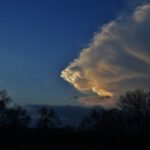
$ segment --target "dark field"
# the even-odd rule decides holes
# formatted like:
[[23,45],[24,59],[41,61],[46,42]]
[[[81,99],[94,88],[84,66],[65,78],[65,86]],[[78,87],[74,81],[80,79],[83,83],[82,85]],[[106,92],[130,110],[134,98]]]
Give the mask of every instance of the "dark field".
[[1,149],[5,150],[6,149],[19,149],[17,150],[32,149],[46,150],[55,149],[57,150],[62,149],[70,149],[74,150],[78,149],[93,150],[98,150],[103,149],[101,150],[112,149],[139,149],[137,148],[144,149],[149,149],[150,145],[149,141],[150,137],[147,133],[147,130],[144,134],[144,132],[134,135],[120,135],[109,133],[105,133],[83,132],[78,132],[58,130],[56,131],[29,129],[25,130],[19,130],[21,131],[15,130],[11,131],[1,130],[0,139],[0,141]]

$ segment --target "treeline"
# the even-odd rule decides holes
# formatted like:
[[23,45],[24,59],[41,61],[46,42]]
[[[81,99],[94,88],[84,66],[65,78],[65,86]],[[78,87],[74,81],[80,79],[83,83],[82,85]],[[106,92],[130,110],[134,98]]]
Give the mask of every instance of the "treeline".
[[[60,118],[54,110],[50,108],[44,107],[38,110],[37,114],[36,127],[31,129],[29,126],[31,119],[30,114],[23,108],[19,106],[10,106],[12,99],[8,95],[6,91],[0,91],[0,129],[1,133],[0,138],[3,139],[2,141],[10,143],[22,143],[26,145],[31,146],[35,141],[36,145],[41,145],[39,144],[47,145],[47,149],[48,148],[62,145],[62,147],[67,145],[71,148],[85,148],[87,149],[91,146],[92,149],[98,149],[107,146],[113,146],[124,145],[124,147],[132,143],[134,145],[144,144],[145,147],[150,145],[148,141],[150,137],[150,92],[146,92],[140,89],[134,91],[128,92],[121,96],[117,102],[116,107],[111,109],[97,108],[93,109],[89,114],[82,119],[78,127],[68,126],[64,126]],[[7,141],[9,137],[9,142]],[[70,147],[73,145],[75,147]]]
[[[0,128],[19,129],[26,129],[31,127],[29,125],[32,120],[29,113],[28,114],[27,110],[22,107],[17,105],[11,106],[10,105],[12,102],[12,98],[8,95],[7,91],[3,90],[1,91],[0,92]],[[59,116],[54,111],[53,109],[50,109],[46,107],[42,107],[42,108],[38,110],[37,115],[38,117],[36,121],[36,127],[34,128],[51,129],[55,129],[60,127],[61,123]]]
[[150,92],[145,92],[142,90],[135,90],[137,91],[128,92],[124,95],[120,96],[115,108],[105,110],[107,109],[96,110],[91,111],[91,113],[80,122],[79,129],[82,130],[88,131],[105,132],[110,132],[116,134],[135,134],[146,131],[144,132],[148,133],[150,130]]

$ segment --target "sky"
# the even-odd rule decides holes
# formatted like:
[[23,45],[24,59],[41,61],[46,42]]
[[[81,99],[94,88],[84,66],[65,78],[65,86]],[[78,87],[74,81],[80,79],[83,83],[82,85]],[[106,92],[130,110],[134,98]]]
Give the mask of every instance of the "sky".
[[[82,84],[80,88],[74,85],[79,83],[70,82],[73,86],[67,83],[69,76],[68,72],[63,74],[65,68],[69,67],[69,71],[76,74],[75,72],[81,72],[78,70],[87,70],[83,67],[86,62],[81,63],[81,66],[77,66],[75,70],[70,69],[69,65],[72,61],[75,67],[74,59],[78,58],[77,62],[80,62],[80,52],[84,53],[82,49],[94,49],[90,41],[96,41],[96,37],[101,36],[101,28],[106,29],[110,33],[111,28],[116,30],[120,27],[118,22],[114,20],[127,13],[130,6],[135,7],[133,2],[132,4],[127,0],[49,0],[2,0],[0,3],[0,80],[0,88],[7,90],[17,104],[39,104],[62,105],[77,105],[90,103],[91,104],[99,102],[99,97],[111,96],[115,93],[121,93],[116,90],[109,89],[107,84],[117,84],[113,81],[108,79],[112,74],[107,70],[107,79],[103,79],[103,86],[96,86],[95,91],[93,91],[93,87],[83,88],[88,85]],[[145,66],[144,73],[145,76],[149,73],[148,69],[149,65],[134,62],[132,72],[136,73],[142,71],[141,67]],[[99,58],[107,56],[111,53],[108,52],[98,56],[96,60],[91,53],[86,64],[97,66],[93,64],[95,63],[99,64]],[[149,32],[149,28],[147,24],[149,20],[140,26],[135,28],[133,32],[133,39],[135,34],[141,27],[146,26],[144,33]],[[84,77],[83,83],[86,79],[95,78],[95,82],[102,82],[96,77],[102,74],[95,74],[96,67],[93,70],[94,75],[89,75],[92,77]],[[123,39],[120,35],[126,32],[119,28],[118,35],[123,41]],[[143,81],[142,76],[138,76],[142,85],[144,83],[148,80]],[[131,60],[128,55],[125,57],[125,62],[129,62]],[[89,96],[84,96],[79,99],[73,98],[82,96],[82,92]],[[115,22],[109,30],[108,27],[113,20]],[[142,66],[139,68],[133,69],[137,64]],[[146,50],[147,58],[150,53]],[[124,35],[124,38],[128,39],[128,35]],[[119,55],[123,56],[123,52],[119,52]],[[138,54],[145,58],[145,54]],[[91,101],[91,97],[95,99],[95,102]],[[132,40],[135,46],[137,41]],[[104,80],[110,81],[110,82],[106,84]],[[131,19],[127,19],[130,25]],[[139,35],[143,35],[142,29]],[[127,40],[125,46],[129,46]],[[125,21],[121,21],[123,22],[121,26],[123,26]],[[127,69],[126,74],[130,74]],[[118,76],[122,76],[119,71]],[[123,66],[127,63],[122,62]],[[99,40],[98,38],[98,43],[102,43]],[[148,41],[148,36],[145,40]],[[128,81],[123,85],[128,84]],[[148,12],[149,14],[149,8],[147,8]],[[139,1],[133,1],[136,3]],[[112,30],[112,35],[114,34]]]

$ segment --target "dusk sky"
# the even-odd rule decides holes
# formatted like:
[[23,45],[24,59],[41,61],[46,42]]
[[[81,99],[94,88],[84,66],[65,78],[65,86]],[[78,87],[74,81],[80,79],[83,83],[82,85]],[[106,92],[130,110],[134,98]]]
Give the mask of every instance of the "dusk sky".
[[[134,0],[131,2],[127,0],[12,0],[1,0],[0,5],[0,88],[7,90],[17,104],[40,104],[63,105],[90,104],[95,104],[100,102],[102,98],[108,97],[107,101],[112,101],[110,97],[119,94],[125,90],[137,88],[141,88],[150,89],[150,63],[149,59],[150,53],[150,43],[149,39],[150,31],[150,1]],[[76,100],[74,96],[82,97]],[[96,100],[91,100],[91,98]]]

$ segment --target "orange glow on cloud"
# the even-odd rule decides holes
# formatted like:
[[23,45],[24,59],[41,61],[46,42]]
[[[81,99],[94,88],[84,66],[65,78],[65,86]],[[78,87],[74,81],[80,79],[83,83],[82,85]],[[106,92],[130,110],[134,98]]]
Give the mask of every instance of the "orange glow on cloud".
[[[113,97],[123,92],[131,89],[140,88],[145,88],[150,89],[150,43],[149,39],[150,29],[150,3],[146,3],[136,8],[132,15],[126,17],[121,19],[117,19],[104,26],[94,37],[88,48],[83,49],[80,54],[78,59],[76,59],[65,69],[61,73],[61,77],[67,81],[71,84],[77,89],[82,92],[93,92],[101,98],[99,99],[96,95],[96,100],[92,97],[85,101],[82,101],[82,103],[94,104],[96,103],[99,105],[105,102],[100,100],[103,97]],[[114,103],[109,98],[107,104]]]

